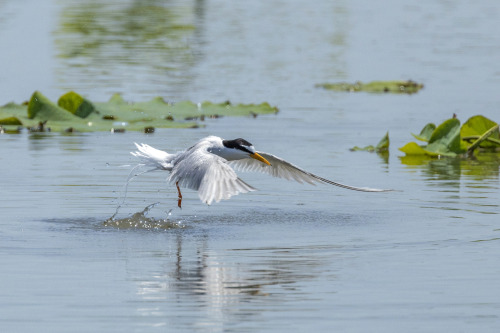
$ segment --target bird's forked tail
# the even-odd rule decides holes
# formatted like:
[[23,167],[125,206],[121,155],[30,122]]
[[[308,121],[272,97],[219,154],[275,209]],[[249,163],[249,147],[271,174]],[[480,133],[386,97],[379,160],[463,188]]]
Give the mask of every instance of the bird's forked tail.
[[142,165],[162,170],[171,170],[172,168],[171,160],[175,155],[157,149],[150,146],[146,144],[140,144],[134,143],[138,150],[134,152],[131,152],[131,154],[139,159]]

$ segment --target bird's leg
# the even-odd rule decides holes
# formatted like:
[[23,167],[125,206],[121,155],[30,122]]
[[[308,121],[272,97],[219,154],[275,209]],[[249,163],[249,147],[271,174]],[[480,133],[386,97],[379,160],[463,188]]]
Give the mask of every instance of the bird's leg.
[[181,208],[183,207],[181,207],[182,201],[182,196],[178,183],[178,182],[177,180],[176,185],[178,192],[178,207]]

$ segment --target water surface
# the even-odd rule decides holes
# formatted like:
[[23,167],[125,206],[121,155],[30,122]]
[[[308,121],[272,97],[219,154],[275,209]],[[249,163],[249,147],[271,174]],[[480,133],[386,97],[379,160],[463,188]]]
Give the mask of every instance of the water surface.
[[[159,130],[150,136],[142,133],[36,134],[0,135],[1,195],[0,242],[0,326],[3,331],[86,332],[90,331],[283,332],[312,330],[350,332],[495,331],[500,322],[499,281],[499,159],[494,156],[482,156],[476,160],[419,160],[403,158],[398,149],[429,121],[439,123],[456,113],[461,120],[480,113],[498,122],[500,44],[492,31],[499,31],[498,2],[485,0],[479,4],[424,1],[418,3],[350,1],[283,2],[171,1],[43,2],[26,0],[1,2],[0,104],[28,99],[35,89],[54,99],[72,89],[94,100],[107,100],[114,91],[138,102],[158,95],[170,100],[259,103],[265,101],[280,108],[278,115],[249,118],[225,118],[207,121],[204,128],[185,130]],[[260,150],[273,153],[324,177],[351,185],[399,189],[391,193],[361,193],[323,186],[306,186],[251,173],[241,175],[244,180],[261,190],[206,207],[191,190],[184,191],[183,210],[177,208],[176,190],[164,182],[166,175],[156,171],[133,180],[114,224],[107,222],[123,199],[123,187],[134,161],[129,154],[135,141],[172,151],[188,147],[210,133],[227,138],[245,137]],[[420,93],[409,96],[334,93],[314,88],[317,82],[410,79],[426,84]],[[390,156],[349,152],[349,147],[374,144],[389,130],[391,139]],[[146,215],[140,213],[155,202]]]

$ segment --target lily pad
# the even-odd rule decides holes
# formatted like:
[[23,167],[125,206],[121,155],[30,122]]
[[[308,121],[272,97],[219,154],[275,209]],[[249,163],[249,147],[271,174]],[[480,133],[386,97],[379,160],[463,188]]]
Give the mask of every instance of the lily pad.
[[352,151],[366,151],[371,152],[384,153],[388,152],[390,140],[389,141],[389,136],[388,131],[385,135],[379,142],[376,146],[371,145],[367,146],[361,148],[361,147],[356,146],[350,149]]
[[478,139],[488,131],[491,129],[493,129],[492,133],[479,144],[480,147],[485,148],[495,148],[500,146],[500,137],[498,127],[495,131],[494,127],[499,125],[491,120],[481,115],[477,115],[470,118],[464,123],[461,129],[460,133],[463,140],[469,141],[473,141]]
[[66,110],[59,107],[38,91],[35,91],[32,96],[28,104],[27,113],[29,119],[35,119],[43,121],[47,121],[51,120],[58,121],[75,121],[75,116]]
[[438,154],[432,152],[425,149],[425,146],[418,145],[418,144],[414,142],[410,142],[403,146],[398,149],[403,152],[407,155],[426,155],[434,157],[438,156]]
[[89,101],[78,94],[72,91],[64,95],[59,98],[58,102],[58,106],[64,109],[81,118],[85,118],[91,113],[96,111],[94,105]]
[[425,155],[433,157],[440,156],[455,156],[466,153],[471,156],[478,147],[489,148],[500,148],[500,142],[499,125],[486,117],[478,115],[470,118],[460,127],[460,121],[454,117],[445,121],[436,128],[434,124],[427,124],[419,135],[411,134],[416,138],[423,141],[427,141],[428,145],[419,145],[413,141],[400,148],[406,155]]
[[206,102],[200,103],[195,103],[187,101],[176,103],[170,103],[159,97],[146,102],[128,103],[119,95],[113,95],[108,102],[91,102],[73,91],[62,96],[56,104],[36,90],[27,104],[10,103],[0,108],[0,119],[13,124],[21,124],[26,127],[36,129],[49,129],[53,131],[108,131],[121,132],[125,130],[154,132],[154,128],[191,128],[201,126],[195,121],[224,116],[255,116],[259,114],[270,114],[278,112],[277,108],[271,106],[267,103],[257,104],[240,104],[234,105],[229,102],[217,103]]
[[368,83],[356,82],[352,84],[343,82],[339,83],[329,83],[317,84],[316,87],[320,87],[325,89],[337,91],[357,92],[382,93],[409,94],[417,93],[416,92],[423,88],[423,84],[418,83],[411,80],[406,81],[373,81]]
[[465,152],[466,148],[461,141],[460,134],[460,122],[457,118],[452,118],[447,120],[434,129],[429,138],[428,145],[423,145],[421,146],[414,142],[413,141],[398,149],[408,155],[426,155],[434,157],[443,156],[454,156]]
[[433,131],[429,140],[429,144],[427,145],[426,149],[435,153],[439,155],[445,155],[453,156],[460,153],[464,153],[464,149],[461,148],[460,137],[460,122],[457,118],[452,118],[447,120],[440,125]]
[[13,116],[1,119],[0,120],[0,125],[9,126],[23,125],[22,124],[22,122],[16,117]]
[[412,133],[413,136],[418,140],[422,141],[429,142],[430,139],[433,132],[436,128],[436,125],[432,123],[428,123],[421,131],[419,135],[414,134]]

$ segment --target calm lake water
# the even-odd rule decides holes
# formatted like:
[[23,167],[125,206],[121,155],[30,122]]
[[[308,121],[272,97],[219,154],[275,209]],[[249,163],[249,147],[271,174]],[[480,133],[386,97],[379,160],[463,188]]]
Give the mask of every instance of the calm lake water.
[[[0,328],[2,332],[305,332],[496,332],[500,326],[500,209],[499,156],[482,155],[476,160],[445,159],[428,161],[403,158],[398,149],[428,122],[439,123],[455,114],[463,121],[479,113],[499,122],[500,88],[500,2],[491,0],[473,4],[467,1],[374,2],[370,1],[65,1],[0,0],[0,105],[27,100],[35,89],[54,99],[72,89],[92,100],[104,101],[117,91],[130,101],[142,101],[158,95],[170,100],[258,103],[266,101],[281,108],[277,115],[252,118],[225,118],[206,121],[204,128],[184,130],[158,130],[153,134],[134,133],[36,134],[0,135]],[[210,133],[226,138],[246,137],[259,150],[273,153],[324,177],[351,185],[398,189],[390,193],[362,193],[324,186],[306,186],[251,173],[240,176],[261,191],[241,195],[209,207],[201,203],[193,191],[184,190],[183,210],[177,208],[176,188],[168,186],[161,172],[142,175],[131,182],[124,202],[124,184],[135,159],[129,155],[135,141],[171,151],[182,149]],[[335,93],[313,87],[319,82],[410,79],[426,84],[423,91],[411,96]],[[389,130],[391,141],[389,156],[349,151],[349,147],[375,144]],[[114,221],[106,222],[121,205]]]

